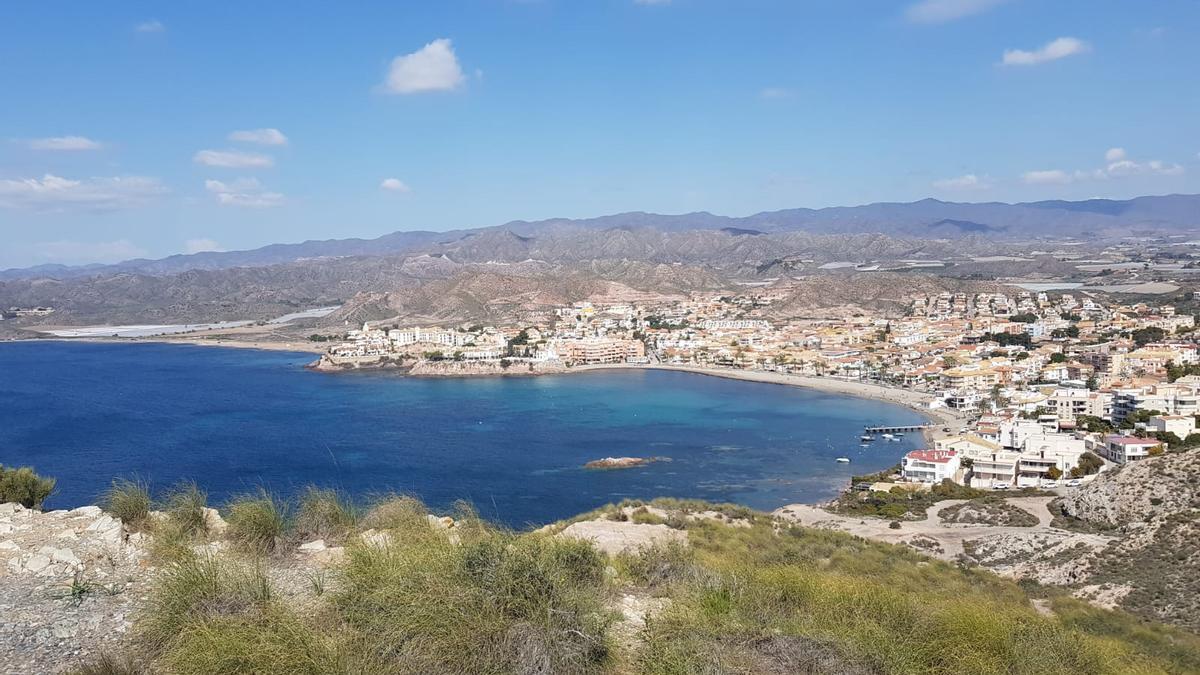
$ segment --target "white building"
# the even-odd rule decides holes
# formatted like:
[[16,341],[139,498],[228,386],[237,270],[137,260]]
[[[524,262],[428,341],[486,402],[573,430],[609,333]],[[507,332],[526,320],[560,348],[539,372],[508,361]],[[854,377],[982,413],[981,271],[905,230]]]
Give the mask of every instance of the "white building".
[[932,484],[941,483],[945,479],[957,480],[960,463],[959,454],[953,450],[938,450],[915,450],[908,453],[901,459],[901,473],[903,478],[908,481]]
[[1111,435],[1105,438],[1105,443],[1099,447],[1100,452],[1108,459],[1118,464],[1123,464],[1144,459],[1150,456],[1151,449],[1162,445],[1160,441],[1153,439],[1125,436]]

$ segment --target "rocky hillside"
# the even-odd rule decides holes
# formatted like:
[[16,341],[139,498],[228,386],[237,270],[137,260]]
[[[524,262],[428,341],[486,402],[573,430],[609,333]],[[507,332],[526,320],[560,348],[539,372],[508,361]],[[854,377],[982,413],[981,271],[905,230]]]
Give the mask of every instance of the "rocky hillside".
[[1200,632],[1200,451],[1169,454],[1135,463],[1104,474],[1083,489],[1072,491],[1061,501],[1061,510],[1070,525],[1106,528],[1115,539],[1107,548],[1080,562],[1084,578],[1079,584],[1082,595],[1095,597],[1144,617],[1174,623]]
[[1117,527],[1140,526],[1168,516],[1200,510],[1200,453],[1194,452],[1167,454],[1125,466],[1115,471],[1105,472],[1083,489],[1071,491],[1062,500],[1061,507],[1064,514],[1083,521]]

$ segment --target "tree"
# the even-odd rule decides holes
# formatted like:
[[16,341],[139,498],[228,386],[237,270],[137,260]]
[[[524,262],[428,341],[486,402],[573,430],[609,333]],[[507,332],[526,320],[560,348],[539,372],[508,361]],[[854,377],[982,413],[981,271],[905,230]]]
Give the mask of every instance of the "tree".
[[1068,360],[1066,355],[1060,352],[1051,355],[1049,361],[1053,364],[1059,364],[1064,363]]
[[1046,478],[1053,480],[1058,480],[1062,477],[1063,473],[1057,466],[1051,466],[1046,473]]
[[1133,330],[1130,334],[1130,336],[1138,346],[1143,346],[1147,344],[1160,341],[1166,337],[1166,330],[1154,326]]

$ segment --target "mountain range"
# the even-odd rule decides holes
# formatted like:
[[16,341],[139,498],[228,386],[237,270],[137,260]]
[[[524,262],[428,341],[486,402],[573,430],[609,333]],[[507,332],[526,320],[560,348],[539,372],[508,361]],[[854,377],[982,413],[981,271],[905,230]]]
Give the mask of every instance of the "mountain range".
[[[703,212],[675,215],[630,212],[593,218],[511,222],[498,226],[441,232],[423,231],[396,232],[373,239],[335,239],[271,245],[251,250],[177,255],[157,260],[137,259],[110,265],[49,265],[0,271],[0,280],[43,278],[63,279],[124,273],[164,275],[189,271],[268,266],[314,259],[399,255],[446,255],[459,262],[482,262],[494,259],[523,260],[519,255],[558,262],[615,257],[691,263],[729,262],[729,249],[785,251],[842,241],[862,244],[863,238],[833,239],[834,235],[885,235],[871,239],[880,259],[918,249],[970,250],[983,241],[1023,242],[1082,239],[1097,241],[1128,237],[1178,234],[1200,229],[1200,195],[1143,196],[1127,200],[1047,201],[1024,203],[956,203],[929,199],[908,203],[878,203],[860,206],[781,210],[742,217],[721,216]],[[762,264],[773,256],[757,256]],[[763,243],[747,243],[763,237]]]

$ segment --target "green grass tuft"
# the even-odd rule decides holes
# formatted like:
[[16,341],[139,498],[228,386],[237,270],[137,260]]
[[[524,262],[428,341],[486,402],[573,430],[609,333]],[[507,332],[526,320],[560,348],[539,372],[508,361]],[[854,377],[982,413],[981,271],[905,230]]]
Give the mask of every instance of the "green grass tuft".
[[294,529],[298,538],[304,540],[322,539],[328,542],[341,542],[357,527],[358,514],[353,504],[340,493],[334,490],[309,487],[300,498],[294,522]]
[[182,482],[170,490],[164,500],[167,522],[185,536],[194,537],[204,536],[208,534],[210,525],[206,511],[207,507],[207,494],[201,490],[194,482]]
[[274,551],[278,542],[284,535],[287,525],[287,505],[263,488],[255,494],[238,497],[230,501],[227,507],[228,514],[226,518],[229,526],[228,534],[231,540],[243,550],[255,553],[268,553]]
[[135,479],[116,479],[102,497],[101,504],[105,511],[122,521],[128,530],[135,531],[146,529],[148,525],[152,503],[148,485],[143,480]]

